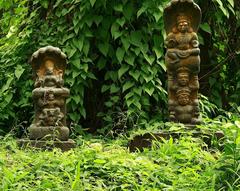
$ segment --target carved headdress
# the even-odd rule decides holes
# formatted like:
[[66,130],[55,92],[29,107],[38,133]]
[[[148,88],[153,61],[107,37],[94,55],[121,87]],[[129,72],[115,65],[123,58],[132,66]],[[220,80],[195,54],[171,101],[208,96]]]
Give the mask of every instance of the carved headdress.
[[174,27],[176,27],[176,24],[181,21],[187,21],[190,23],[193,30],[195,33],[198,29],[199,25],[201,21],[201,11],[198,5],[192,0],[171,0],[171,1],[164,10],[164,21],[165,29],[167,34],[171,32]]
[[47,46],[43,48],[41,48],[37,51],[33,53],[32,57],[31,57],[29,62],[32,66],[33,70],[33,75],[35,79],[39,74],[39,70],[41,70],[44,66],[45,61],[49,60],[50,61],[54,64],[54,66],[58,73],[60,70],[63,75],[64,73],[67,62],[67,57],[59,48],[51,46]]

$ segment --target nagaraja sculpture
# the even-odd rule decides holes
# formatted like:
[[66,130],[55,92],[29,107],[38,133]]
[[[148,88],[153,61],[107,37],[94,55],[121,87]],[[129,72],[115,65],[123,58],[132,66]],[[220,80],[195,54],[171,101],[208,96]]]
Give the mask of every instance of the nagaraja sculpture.
[[160,125],[162,130],[147,132],[143,134],[134,136],[128,145],[130,151],[143,151],[144,148],[151,148],[153,141],[161,141],[164,139],[168,139],[172,138],[174,140],[178,139],[183,136],[202,137],[208,148],[212,146],[211,140],[215,139],[219,141],[223,140],[225,134],[221,131],[209,130],[202,131],[201,128],[197,128],[196,125],[201,123],[201,120],[199,112],[198,93],[199,87],[198,74],[200,70],[200,52],[198,38],[196,33],[201,20],[201,11],[197,4],[194,3],[193,0],[172,0],[164,10],[164,22],[167,35],[166,42],[167,51],[165,58],[167,67],[168,77],[169,114],[170,121],[178,123],[183,123],[186,128],[182,128],[181,124],[175,124],[178,130],[171,130],[172,125],[167,123]]
[[198,74],[200,70],[200,53],[198,37],[196,34],[201,20],[201,11],[198,5],[193,2],[193,0],[172,0],[164,10],[164,23],[167,36],[165,43],[167,50],[165,57],[167,67],[168,79],[169,113],[169,121],[178,122],[191,125],[200,124],[201,121],[199,111],[198,93],[199,87]]
[[41,48],[33,54],[30,60],[31,65],[33,70],[33,76],[35,81],[34,85],[34,89],[32,93],[35,111],[34,121],[28,129],[29,133],[29,137],[31,145],[38,147],[45,147],[45,143],[50,140],[53,141],[53,146],[59,147],[64,150],[67,150],[74,147],[74,142],[68,139],[69,137],[69,130],[66,124],[66,98],[69,97],[70,93],[69,89],[63,87],[64,82],[63,78],[67,62],[67,57],[59,48],[51,46],[48,46]]

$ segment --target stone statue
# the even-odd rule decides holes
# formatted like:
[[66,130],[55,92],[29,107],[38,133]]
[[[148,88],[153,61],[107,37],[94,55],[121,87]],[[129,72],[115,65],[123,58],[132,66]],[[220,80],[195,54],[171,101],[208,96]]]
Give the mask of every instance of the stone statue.
[[164,21],[167,37],[165,42],[167,50],[165,57],[168,75],[168,85],[169,107],[169,121],[178,122],[191,125],[199,124],[201,121],[199,112],[198,93],[199,86],[198,75],[200,68],[200,52],[198,38],[196,33],[201,19],[201,11],[197,4],[194,3],[193,0],[172,0],[164,11]]
[[56,140],[67,141],[69,136],[69,130],[66,126],[66,99],[70,93],[68,89],[63,87],[63,77],[66,65],[66,55],[58,48],[50,46],[46,46],[48,47],[41,48],[32,55],[30,62],[32,66],[35,80],[34,89],[32,93],[35,107],[35,117],[32,125],[28,128],[29,132],[30,139],[35,140],[44,139],[51,139]]

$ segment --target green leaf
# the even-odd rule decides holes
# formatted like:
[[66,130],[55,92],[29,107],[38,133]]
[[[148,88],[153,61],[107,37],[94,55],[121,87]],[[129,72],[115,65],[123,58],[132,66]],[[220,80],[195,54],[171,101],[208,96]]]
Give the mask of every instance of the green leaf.
[[138,11],[137,14],[137,18],[143,14],[141,13],[144,13],[146,11],[147,7],[146,6],[142,6]]
[[103,93],[107,91],[109,88],[110,90],[110,86],[108,85],[103,85],[101,89],[102,94]]
[[134,71],[132,69],[129,73],[137,82],[138,80],[140,75],[140,71]]
[[68,46],[66,50],[68,57],[69,58],[70,58],[76,53],[77,49],[75,47],[73,48],[72,49],[70,45],[69,48]]
[[110,93],[115,93],[119,91],[121,89],[114,84],[112,84],[110,88]]
[[157,48],[159,48],[160,45],[163,44],[163,37],[160,36],[162,35],[153,35],[154,46]]
[[80,71],[74,70],[73,69],[72,76],[74,78],[76,78],[79,74],[80,76]]
[[107,43],[100,43],[98,46],[99,49],[101,53],[105,56],[107,56],[109,48],[109,44]]
[[103,164],[107,162],[106,160],[102,159],[96,159],[95,158],[94,163],[99,164]]
[[128,38],[122,37],[121,36],[121,41],[123,45],[126,52],[127,52],[130,45],[130,42]]
[[167,69],[164,61],[162,59],[161,61],[157,61],[157,62],[162,68],[166,73]]
[[163,55],[163,54],[162,50],[156,47],[153,48],[153,49],[157,57],[157,59],[161,58]]
[[151,66],[152,64],[155,60],[155,57],[151,55],[144,54],[144,57]]
[[106,62],[107,62],[105,58],[101,57],[98,62],[97,65],[98,69],[101,70],[106,66]]
[[118,72],[112,71],[107,71],[104,78],[105,80],[109,80],[110,79],[114,81],[114,82],[117,81],[118,77]]
[[203,23],[205,24],[201,24],[200,27],[202,30],[210,34],[211,34],[211,29],[208,23]]
[[160,21],[158,20],[164,15],[159,11],[155,11],[153,14],[154,17],[156,22]]
[[221,8],[223,5],[223,4],[221,0],[215,0],[219,5]]
[[139,48],[134,48],[133,50],[137,57],[138,55],[139,57],[139,55],[141,51],[141,49]]
[[119,12],[123,12],[123,5],[120,3],[114,6],[114,10]]
[[141,110],[141,105],[139,101],[135,100],[134,100],[133,104],[140,110]]
[[122,28],[123,26],[124,25],[126,20],[125,19],[124,17],[120,18],[119,17],[116,21]]
[[75,28],[79,22],[79,20],[78,16],[74,15],[73,21],[74,27]]
[[140,87],[137,88],[136,86],[133,90],[134,92],[140,96],[142,95],[142,88]]
[[135,31],[131,33],[130,38],[132,44],[136,46],[141,47],[142,43],[141,44],[142,35],[141,31]]
[[98,26],[103,19],[103,16],[99,15],[101,16],[97,15],[95,15],[94,17],[94,21],[97,26]]
[[5,97],[5,101],[9,104],[13,97],[13,94],[11,93],[7,94]]
[[43,0],[39,2],[41,3],[41,4],[46,10],[48,7],[49,1],[47,0]]
[[123,9],[123,14],[127,20],[130,20],[133,15],[134,8],[133,7],[133,3],[129,3],[125,5]]
[[134,95],[133,91],[130,91],[125,97],[126,100],[130,100],[128,99],[131,98],[133,95],[134,97]]
[[83,50],[84,54],[87,56],[90,48],[90,44],[89,41],[85,41],[84,43]]
[[84,107],[82,105],[79,109],[80,113],[84,118],[85,120],[86,118],[86,111]]
[[93,7],[96,1],[97,0],[90,0],[91,6]]
[[75,102],[76,104],[80,103],[81,97],[78,95],[74,95],[76,96],[72,96],[72,98]]
[[125,56],[124,60],[130,65],[134,66],[135,56],[133,54]]
[[17,66],[15,70],[15,75],[17,78],[18,79],[19,79],[25,70],[21,65],[17,65]]
[[228,18],[229,18],[229,13],[227,9],[226,8],[225,9],[221,0],[215,0],[219,5],[220,8],[224,15]]
[[122,65],[120,69],[118,71],[118,78],[120,79],[121,78],[123,74],[127,72],[129,68],[129,66],[124,64],[125,65]]
[[140,48],[142,53],[145,54],[149,51],[149,47],[147,43],[143,43]]
[[111,28],[111,33],[113,37],[115,40],[122,35],[122,32],[119,31],[119,24],[115,23],[114,22]]
[[113,106],[114,103],[112,101],[108,101],[104,103],[108,108],[109,106],[109,108]]
[[119,62],[122,63],[123,58],[125,53],[124,49],[119,47],[116,52],[116,56]]
[[114,101],[112,102],[117,103],[119,101],[120,97],[118,96],[111,96],[111,101]]
[[151,81],[153,79],[153,75],[150,75],[144,74],[142,75],[144,79],[147,83]]
[[149,86],[148,84],[148,86],[144,88],[144,90],[147,94],[148,93],[149,96],[153,96],[152,95],[154,91],[154,87],[153,86]]
[[134,82],[130,81],[128,81],[123,85],[122,90],[122,92],[124,92],[128,89],[134,86]]
[[132,99],[127,99],[126,102],[128,107],[129,107],[133,104],[134,100],[134,98],[130,98]]
[[228,0],[228,1],[233,8],[234,6],[234,0]]
[[64,16],[69,13],[69,9],[63,8],[61,12],[61,15]]
[[90,72],[87,73],[87,74],[90,79],[97,80],[96,76],[92,73]]
[[73,44],[77,49],[78,47],[79,51],[83,51],[82,50],[84,43],[84,37],[82,36],[78,38],[74,38],[73,40]]

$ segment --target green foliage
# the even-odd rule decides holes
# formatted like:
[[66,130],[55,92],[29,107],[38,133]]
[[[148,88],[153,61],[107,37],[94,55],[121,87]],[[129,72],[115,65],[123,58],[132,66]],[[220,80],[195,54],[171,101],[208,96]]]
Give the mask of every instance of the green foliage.
[[[200,77],[203,82],[205,90],[204,92],[206,96],[219,107],[226,109],[231,109],[232,103],[240,104],[239,95],[239,65],[240,57],[239,52],[240,48],[239,44],[240,20],[240,5],[239,1],[233,0],[215,0],[204,2],[198,1],[203,11],[203,23],[200,28],[201,40],[202,45],[201,49],[203,50],[202,61],[201,65],[202,69],[202,76]],[[208,82],[208,85],[205,83]]]
[[[50,151],[42,151],[29,149],[21,150],[16,147],[16,141],[10,136],[0,137],[0,189],[4,191],[7,190],[55,190],[59,191],[64,190],[137,190],[182,190],[186,191],[195,190],[239,190],[240,186],[239,172],[240,158],[240,131],[239,127],[240,121],[238,116],[229,113],[229,117],[219,117],[214,120],[204,119],[205,125],[198,127],[213,132],[220,129],[225,133],[224,139],[219,141],[212,139],[212,147],[207,147],[201,137],[194,138],[186,134],[177,140],[169,139],[154,143],[151,149],[146,149],[142,152],[130,153],[126,146],[130,138],[126,135],[114,140],[99,138],[89,136],[79,137],[76,140],[78,147],[72,150],[64,153],[57,149]],[[144,131],[148,131],[153,132],[153,129],[165,125],[157,122],[145,126]],[[131,137],[141,132],[143,133],[142,129],[137,129],[131,133]],[[165,124],[170,127],[174,132],[174,125]],[[175,130],[179,127],[175,125]]]
[[[7,15],[1,16],[4,23],[12,23],[2,30],[5,31],[0,42],[2,46],[0,47],[1,63],[1,71],[0,75],[2,86],[0,107],[5,115],[0,116],[0,120],[4,126],[10,118],[20,120],[24,117],[19,116],[17,111],[25,110],[28,115],[30,108],[30,92],[32,81],[30,81],[29,68],[26,64],[30,54],[42,46],[51,45],[60,47],[68,56],[69,62],[65,80],[66,84],[71,90],[71,96],[68,100],[69,120],[76,124],[85,119],[92,120],[92,115],[101,116],[101,120],[112,118],[101,125],[113,126],[115,113],[127,112],[127,116],[141,116],[146,118],[149,112],[160,107],[161,103],[166,103],[166,92],[163,86],[164,74],[166,69],[164,65],[164,34],[162,16],[163,8],[167,1],[158,2],[149,0],[138,2],[125,1],[121,2],[101,0],[97,1],[89,0],[73,1],[59,0],[55,2],[38,0],[33,2],[19,1],[12,2],[7,6],[5,2],[0,5],[0,10],[7,10]],[[93,101],[86,100],[90,93]],[[14,18],[10,15],[21,15],[21,17]],[[29,120],[28,116],[23,120]],[[94,114],[90,112],[96,110]],[[15,124],[7,124],[11,126]]]

